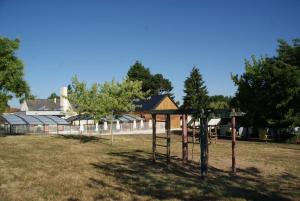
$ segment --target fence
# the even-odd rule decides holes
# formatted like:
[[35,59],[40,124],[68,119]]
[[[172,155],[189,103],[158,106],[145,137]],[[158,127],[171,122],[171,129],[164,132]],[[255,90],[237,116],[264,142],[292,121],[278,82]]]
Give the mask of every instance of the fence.
[[[0,124],[0,133],[5,134],[9,133],[12,134],[62,134],[69,135],[67,134],[74,135],[108,135],[110,132],[110,125],[109,123],[106,125],[102,124],[96,125],[83,125],[79,126],[73,125],[18,125]],[[151,122],[145,122],[142,124],[139,122],[134,123],[121,123],[118,125],[115,123],[112,124],[112,132],[117,135],[120,134],[152,134],[152,126]],[[158,133],[165,132],[165,122],[157,122],[156,127]]]

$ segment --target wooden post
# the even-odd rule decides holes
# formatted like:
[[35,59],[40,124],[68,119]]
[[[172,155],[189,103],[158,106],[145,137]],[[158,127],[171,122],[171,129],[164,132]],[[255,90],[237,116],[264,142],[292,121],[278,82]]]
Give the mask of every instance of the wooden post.
[[232,109],[232,120],[231,118],[232,124],[232,130],[231,128],[232,134],[232,173],[234,173],[235,175],[236,171],[236,164],[235,153],[236,137],[235,121],[235,109]]
[[204,117],[200,118],[200,124],[201,122],[200,129],[200,137],[201,155],[201,174],[203,178],[208,172],[208,146],[207,123],[207,118],[202,118]]
[[167,156],[167,163],[171,162],[170,161],[170,129],[171,125],[170,127],[171,123],[170,118],[170,114],[167,114],[166,119],[166,126],[167,142],[167,154],[166,152]]
[[188,115],[184,114],[182,116],[182,153],[183,163],[186,163],[188,160],[188,143],[187,126],[187,116]]
[[192,159],[193,161],[194,151],[195,137],[195,119],[194,119],[193,123],[193,127],[192,130],[193,128],[192,133]]
[[152,137],[152,158],[153,162],[156,162],[156,114],[152,114],[152,132],[153,130]]
[[209,148],[208,143],[209,139],[208,128],[208,118],[205,118],[204,124],[205,132],[205,136],[206,142],[205,141],[206,150],[205,168],[206,166],[205,170],[206,175],[208,173],[208,169],[209,153]]

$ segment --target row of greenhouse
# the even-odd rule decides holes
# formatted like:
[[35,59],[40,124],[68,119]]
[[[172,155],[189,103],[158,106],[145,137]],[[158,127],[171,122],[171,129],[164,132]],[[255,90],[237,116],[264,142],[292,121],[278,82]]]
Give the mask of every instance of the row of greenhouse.
[[[26,115],[22,113],[16,113],[12,114],[4,114],[0,116],[0,133],[4,134],[74,134],[110,134],[111,122],[112,124],[112,132],[116,133],[129,134],[150,134],[152,127],[152,120],[144,121],[146,120],[136,115],[128,114],[114,116],[112,120],[108,118],[101,118],[101,120],[96,122],[92,117],[84,115],[78,115],[70,117],[66,119],[57,116],[47,115]],[[158,122],[156,126],[158,131],[164,131],[165,123],[163,122]]]

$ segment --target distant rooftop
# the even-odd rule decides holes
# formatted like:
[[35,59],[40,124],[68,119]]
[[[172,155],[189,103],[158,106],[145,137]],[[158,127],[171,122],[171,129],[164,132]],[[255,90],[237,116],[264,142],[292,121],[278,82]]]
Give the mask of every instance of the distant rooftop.
[[29,111],[60,111],[61,109],[60,104],[60,100],[61,99],[57,98],[55,103],[53,99],[44,99],[26,100],[26,101],[28,108]]

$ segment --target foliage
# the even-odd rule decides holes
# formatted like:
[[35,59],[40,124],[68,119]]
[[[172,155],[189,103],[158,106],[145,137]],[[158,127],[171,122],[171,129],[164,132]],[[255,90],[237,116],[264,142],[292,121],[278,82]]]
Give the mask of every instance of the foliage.
[[173,94],[171,93],[172,89],[173,89],[172,84],[168,79],[164,78],[162,74],[151,74],[149,68],[144,67],[144,66],[141,62],[137,61],[136,61],[134,65],[132,65],[128,71],[127,75],[130,80],[135,81],[142,81],[142,91],[146,93],[150,96],[155,95],[166,94],[172,97],[173,99]]
[[83,113],[91,115],[97,121],[99,121],[101,117],[109,117],[110,123],[111,142],[113,145],[112,123],[113,115],[118,113],[132,111],[135,106],[133,102],[136,99],[144,99],[145,94],[142,90],[142,81],[132,81],[127,78],[121,82],[117,82],[114,80],[101,84],[96,83],[92,84],[91,88],[88,88],[85,82],[80,82],[75,75],[72,79],[72,90],[69,90],[70,94],[67,97],[71,104],[75,106],[75,111],[81,114]]
[[295,41],[292,46],[287,44],[284,40],[279,40],[278,57],[269,58],[269,57],[257,59],[253,56],[251,61],[245,61],[245,72],[240,76],[236,75],[232,75],[232,79],[238,88],[236,94],[235,101],[242,111],[246,112],[246,118],[249,125],[262,128],[267,127],[283,128],[293,126],[299,125],[300,121],[300,85],[299,46],[298,40],[293,40]]
[[20,42],[18,39],[12,40],[0,36],[0,113],[3,112],[8,105],[8,101],[14,97],[20,98],[24,97],[30,93],[29,87],[27,83],[24,79],[24,69],[22,61],[15,56],[15,51],[18,50]]
[[21,98],[19,100],[20,103],[23,103],[24,100],[32,100],[36,99],[36,96],[31,94],[30,92],[29,94],[27,94]]
[[61,97],[59,96],[54,92],[53,93],[52,92],[48,98],[49,99],[55,99],[56,97],[56,99]]
[[184,83],[184,91],[185,95],[183,98],[183,108],[188,109],[199,109],[206,108],[208,105],[208,92],[199,70],[198,68],[194,67],[193,68],[189,77],[187,77]]
[[225,109],[230,108],[231,102],[232,97],[231,99],[231,97],[220,95],[213,95],[215,96],[210,96],[208,102],[209,100],[209,108],[216,109]]
[[71,104],[75,106],[75,111],[80,114],[84,113],[89,114],[98,120],[102,117],[107,116],[111,116],[112,112],[116,114],[122,112],[126,112],[134,110],[135,104],[134,106],[133,102],[136,98],[144,98],[145,93],[141,91],[142,85],[141,81],[132,81],[127,78],[120,82],[116,82],[114,79],[110,82],[106,82],[102,84],[94,83],[89,89],[86,83],[78,80],[78,79],[75,75],[72,79],[71,92],[67,97]]

